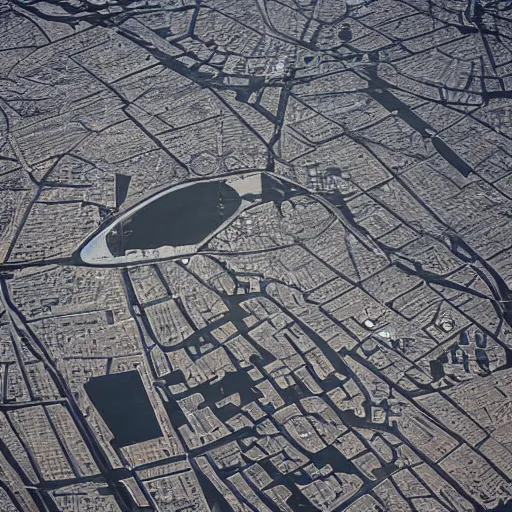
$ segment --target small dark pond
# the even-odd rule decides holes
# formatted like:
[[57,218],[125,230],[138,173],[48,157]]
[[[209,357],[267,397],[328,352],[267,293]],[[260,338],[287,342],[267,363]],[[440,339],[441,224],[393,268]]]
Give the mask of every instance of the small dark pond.
[[123,204],[126,199],[128,192],[131,180],[130,176],[120,174],[116,174],[115,183],[115,192],[116,208],[118,208]]
[[107,375],[90,379],[84,387],[90,399],[114,435],[114,444],[118,446],[125,446],[138,443],[160,437],[162,433],[151,404],[146,392],[139,373],[135,371]]

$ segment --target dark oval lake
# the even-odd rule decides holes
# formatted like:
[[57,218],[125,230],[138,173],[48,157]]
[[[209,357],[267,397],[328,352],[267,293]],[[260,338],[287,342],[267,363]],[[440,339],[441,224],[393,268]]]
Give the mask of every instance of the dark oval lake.
[[197,183],[173,191],[153,201],[116,226],[107,235],[107,246],[114,256],[121,256],[130,250],[141,250],[156,249],[163,246],[175,246],[194,245],[199,243],[220,226],[236,212],[241,203],[241,198],[235,190],[224,182],[219,181]]

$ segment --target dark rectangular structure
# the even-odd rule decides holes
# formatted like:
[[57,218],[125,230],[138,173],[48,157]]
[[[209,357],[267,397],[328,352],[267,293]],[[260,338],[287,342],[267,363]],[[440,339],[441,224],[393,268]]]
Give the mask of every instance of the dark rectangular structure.
[[138,443],[160,437],[162,432],[138,371],[134,371],[107,375],[90,379],[84,387],[93,404],[99,412],[114,436],[114,442],[116,446],[125,446]]

